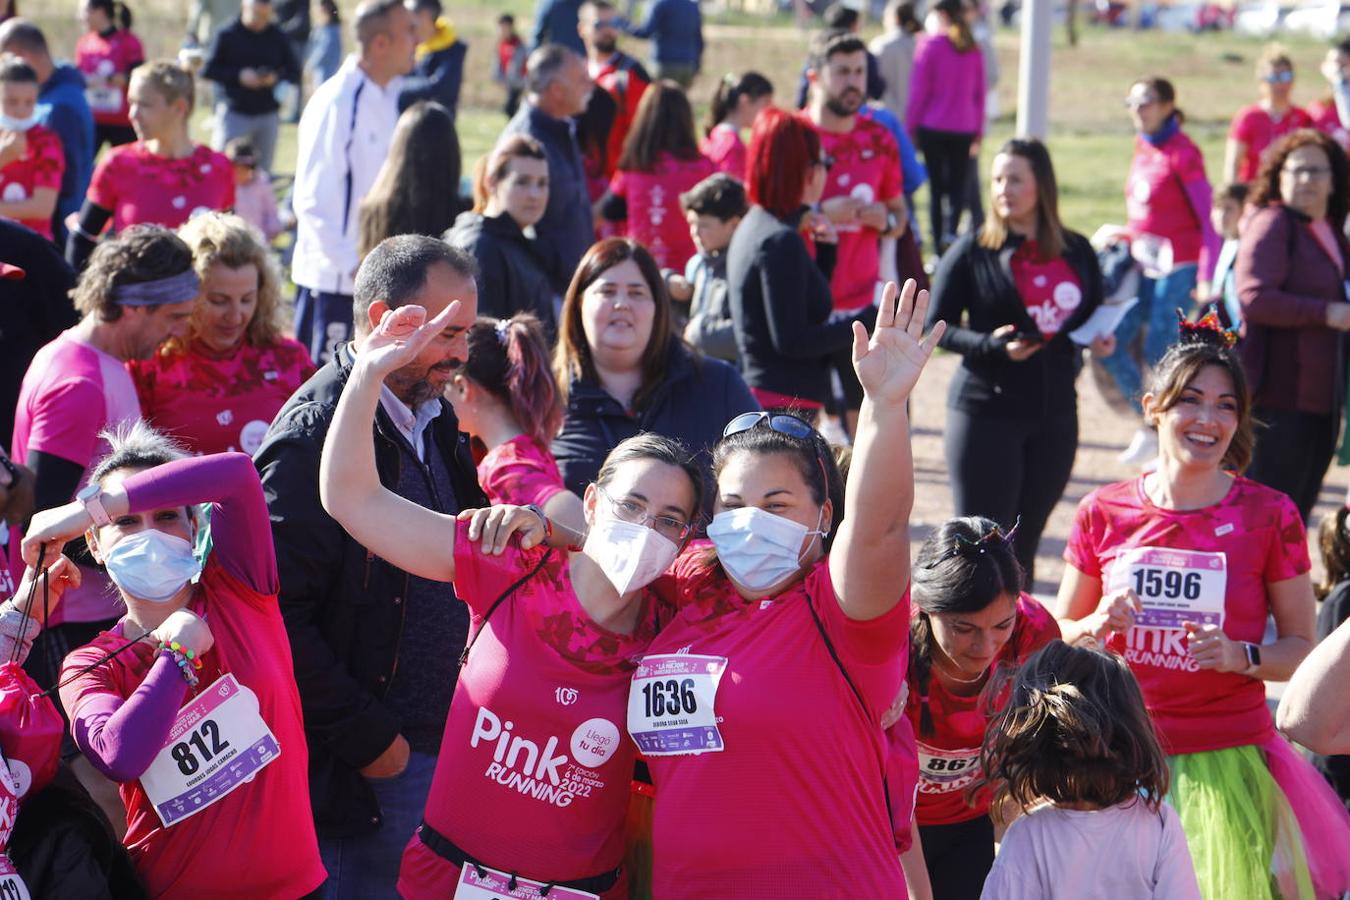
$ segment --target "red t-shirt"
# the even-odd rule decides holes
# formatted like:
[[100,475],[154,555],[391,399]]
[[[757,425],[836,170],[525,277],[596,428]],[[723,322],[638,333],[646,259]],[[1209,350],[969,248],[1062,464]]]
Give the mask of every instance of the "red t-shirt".
[[681,194],[716,172],[712,162],[701,155],[692,160],[680,160],[665,152],[659,154],[655,172],[617,170],[610,183],[610,192],[627,200],[627,235],[647,247],[660,267],[683,273],[688,261],[696,252],[679,198]]
[[[0,200],[7,203],[20,202],[31,198],[38,189],[47,188],[59,191],[65,167],[65,159],[61,140],[55,132],[42,125],[34,125],[26,133],[27,148],[23,156],[0,168]],[[44,219],[18,219],[19,222],[49,239],[53,238],[50,216]]]
[[[886,127],[868,118],[855,116],[853,129],[847,133],[835,133],[818,129],[824,154],[834,159],[821,200],[827,200],[840,196],[851,196],[866,203],[889,202],[901,195],[903,186],[898,147],[894,138]],[[873,302],[880,271],[879,232],[870,227],[856,225],[838,225],[838,256],[831,283],[834,308],[850,310],[863,307]],[[809,117],[803,112],[803,120],[810,123]]]
[[[907,589],[893,610],[871,621],[851,621],[839,606],[824,557],[800,580],[771,598],[746,602],[715,563],[708,563],[706,543],[689,547],[670,570],[679,613],[651,644],[650,653],[688,653],[727,658],[715,699],[715,716],[725,749],[696,755],[655,756],[648,759],[656,790],[653,820],[654,898],[695,898],[901,897],[906,890],[881,784],[889,752],[880,722],[902,687],[908,642],[909,598]],[[835,665],[806,604],[812,603],[842,662],[866,702],[865,712]]]
[[[275,595],[258,593],[209,556],[191,609],[204,615],[216,643],[204,656],[199,692],[227,671],[256,695],[261,715],[282,749],[279,756],[248,782],[204,810],[165,828],[138,780],[118,786],[127,811],[128,832],[123,840],[150,895],[163,898],[299,897],[311,891],[326,879],[320,859],[309,800],[307,747],[289,643]],[[147,675],[157,652],[144,641],[72,681],[59,692],[66,712],[74,720],[84,700],[101,694],[129,698]],[[63,679],[127,644],[119,627],[66,656],[62,672]]]
[[152,154],[141,141],[109,149],[95,169],[88,190],[88,200],[113,212],[113,231],[118,232],[133,224],[157,224],[172,228],[180,227],[198,210],[228,211],[233,207],[235,186],[232,166],[227,157],[199,144],[189,157],[173,159]]
[[700,152],[711,161],[719,172],[728,174],[742,181],[746,180],[748,167],[747,149],[737,128],[729,123],[724,122],[716,125],[700,144]]
[[[921,709],[924,701],[915,685],[908,698],[905,713],[917,737],[919,779],[917,809],[918,822],[922,826],[952,824],[971,820],[987,813],[992,798],[989,789],[980,790],[972,805],[966,801],[966,789],[981,776],[979,753],[987,730],[986,695],[960,696],[948,692],[935,674],[929,677],[927,701],[933,726],[933,733],[920,734]],[[1012,635],[996,661],[996,668],[1015,668],[1034,652],[1061,635],[1056,619],[1037,601],[1027,594],[1020,594],[1017,603],[1018,618]]]
[[1331,100],[1319,100],[1309,105],[1307,112],[1313,123],[1313,127],[1333,138],[1344,150],[1350,151],[1350,129],[1342,123],[1335,103]]
[[[500,556],[486,556],[467,537],[467,522],[459,522],[455,541],[456,594],[468,605],[474,629],[482,629],[459,676],[423,817],[430,825],[482,865],[534,879],[568,881],[602,874],[619,866],[624,852],[624,824],[636,752],[625,731],[629,679],[655,630],[656,597],[648,592],[643,621],[633,635],[619,635],[597,626],[583,610],[572,588],[567,558],[558,552],[482,625],[482,616],[500,595],[541,560],[543,549],[521,551],[511,546]],[[415,833],[405,850],[397,888],[401,897],[443,900],[453,894],[460,869],[429,850]],[[623,878],[603,898],[613,900],[628,896]]]
[[1313,126],[1312,118],[1302,108],[1292,107],[1278,123],[1258,104],[1252,104],[1239,110],[1233,118],[1228,137],[1246,145],[1246,153],[1239,162],[1237,180],[1243,183],[1250,182],[1256,177],[1264,151],[1278,139],[1295,130]]
[[[1113,561],[1124,551],[1138,547],[1155,547],[1223,554],[1227,566],[1223,606],[1223,631],[1230,639],[1261,643],[1271,608],[1267,586],[1309,572],[1310,564],[1303,523],[1292,501],[1285,494],[1238,476],[1224,500],[1203,509],[1176,511],[1156,507],[1143,492],[1143,477],[1098,488],[1080,502],[1065,552],[1067,563],[1106,584]],[[1126,636],[1114,636],[1108,646],[1124,655],[1139,682],[1165,751],[1170,754],[1197,752],[1263,743],[1273,732],[1263,681],[1243,675],[1199,669],[1189,655],[1184,629],[1135,626]]]
[[1082,285],[1076,273],[1062,255],[1043,262],[1037,258],[1038,248],[1035,240],[1027,240],[1014,252],[1010,263],[1015,285],[1031,317],[1045,338],[1053,337],[1081,304],[1083,296]]
[[616,67],[613,58],[600,66],[590,65],[591,77],[596,87],[604,90],[612,96],[617,106],[615,117],[607,138],[605,163],[602,174],[605,179],[613,178],[622,154],[625,141],[635,119],[638,106],[649,84],[637,71],[626,64],[623,68]]
[[159,353],[147,360],[136,360],[128,363],[146,421],[182,442],[192,452],[205,454],[237,450],[251,455],[258,449],[270,423],[287,400],[316,370],[305,347],[292,339],[280,338],[275,344],[260,348],[245,342],[234,354],[218,357],[197,341],[184,352],[169,354]]
[[145,54],[141,42],[131,31],[116,29],[106,37],[96,32],[86,32],[77,41],[75,51],[75,64],[85,77],[86,85],[85,94],[96,124],[129,126],[126,85],[116,86],[107,81],[114,76],[128,77],[134,67],[145,61]]
[[477,465],[477,473],[481,487],[491,504],[537,505],[541,507],[556,495],[566,490],[555,461],[550,452],[527,435],[521,434],[489,451]]
[[1136,136],[1135,151],[1125,189],[1129,229],[1134,233],[1155,235],[1171,240],[1174,264],[1194,263],[1199,260],[1203,240],[1202,226],[1184,188],[1188,184],[1207,181],[1202,153],[1186,134],[1178,132],[1166,140],[1161,147],[1155,147],[1140,136]]

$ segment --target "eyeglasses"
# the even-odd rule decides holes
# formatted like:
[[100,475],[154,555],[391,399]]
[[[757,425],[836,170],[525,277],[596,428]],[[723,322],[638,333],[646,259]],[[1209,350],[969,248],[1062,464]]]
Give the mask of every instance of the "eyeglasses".
[[1005,545],[1011,543],[1020,525],[1020,515],[1010,530],[1005,533],[1000,526],[995,525],[990,531],[973,541],[960,534],[956,534],[954,544],[934,560],[923,567],[926,569],[932,569],[951,559],[971,552],[982,554],[986,553],[986,546],[996,540]]
[[1273,84],[1278,83],[1284,84],[1291,83],[1294,79],[1294,74],[1292,70],[1286,69],[1282,69],[1261,76],[1261,80],[1267,83]]
[[595,21],[594,26],[597,29],[618,29],[623,21],[618,18],[612,18],[610,19],[603,19]]
[[1318,180],[1330,174],[1331,170],[1329,167],[1297,167],[1293,168],[1282,168],[1281,173],[1295,180]]
[[1128,96],[1125,101],[1125,107],[1132,109],[1140,109],[1146,106],[1153,105],[1158,101],[1156,97],[1144,95]]
[[602,487],[597,486],[597,492],[608,501],[615,517],[624,522],[651,528],[677,545],[683,542],[693,530],[694,525],[668,515],[650,515],[643,504],[626,498],[614,498]]
[[834,157],[827,155],[824,155],[813,161],[813,164],[824,168],[827,172],[831,170],[835,163]]

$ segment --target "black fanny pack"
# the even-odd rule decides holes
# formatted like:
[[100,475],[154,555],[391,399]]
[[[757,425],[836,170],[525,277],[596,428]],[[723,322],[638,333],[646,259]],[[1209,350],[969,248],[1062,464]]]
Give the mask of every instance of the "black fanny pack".
[[[480,870],[484,869],[484,864],[473,858],[423,820],[417,831],[418,837],[425,846],[441,858],[460,868],[468,865]],[[576,880],[547,882],[540,892],[540,896],[547,896],[553,887],[558,887],[601,895],[615,886],[619,879],[621,870],[617,868],[606,873]],[[515,889],[515,876],[512,872],[511,890]]]

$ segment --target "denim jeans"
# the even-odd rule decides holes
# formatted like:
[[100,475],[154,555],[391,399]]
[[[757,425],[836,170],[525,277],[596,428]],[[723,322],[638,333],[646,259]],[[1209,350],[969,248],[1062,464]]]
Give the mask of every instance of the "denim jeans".
[[309,349],[311,358],[317,366],[321,367],[334,355],[337,345],[353,338],[353,297],[346,295],[316,290],[298,285],[296,297],[294,319],[297,340]]
[[1115,332],[1117,343],[1115,352],[1101,361],[1118,386],[1123,396],[1138,409],[1143,391],[1143,375],[1139,364],[1133,355],[1131,347],[1142,326],[1147,328],[1143,340],[1143,362],[1150,367],[1156,366],[1170,345],[1177,340],[1179,332],[1176,315],[1177,308],[1188,314],[1192,304],[1191,295],[1196,285],[1198,266],[1194,262],[1180,266],[1159,279],[1141,278],[1137,304],[1126,313]]
[[321,857],[329,878],[320,890],[324,900],[374,900],[397,897],[396,885],[403,852],[416,827],[420,824],[436,764],[436,755],[412,752],[405,772],[393,778],[370,781],[379,803],[383,820],[379,830],[374,834],[357,838],[319,839]]

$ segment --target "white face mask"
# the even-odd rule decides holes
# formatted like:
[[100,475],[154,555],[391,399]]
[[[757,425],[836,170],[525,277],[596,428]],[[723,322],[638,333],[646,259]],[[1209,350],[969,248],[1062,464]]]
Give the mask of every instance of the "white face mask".
[[814,530],[784,517],[753,507],[743,507],[718,513],[707,528],[707,534],[714,544],[719,560],[729,577],[738,584],[752,591],[767,590],[798,572],[805,549],[803,544],[809,536],[826,535],[820,528],[823,517],[823,507]]
[[19,132],[25,132],[38,123],[38,116],[36,112],[22,119],[0,114],[0,130]]
[[104,564],[111,579],[125,593],[136,599],[159,603],[169,601],[191,580],[200,573],[201,565],[194,555],[192,543],[154,528],[147,528],[121,540],[104,554]]
[[646,586],[666,571],[677,556],[679,547],[671,541],[647,526],[612,519],[599,519],[590,528],[582,551],[599,566],[621,596]]

